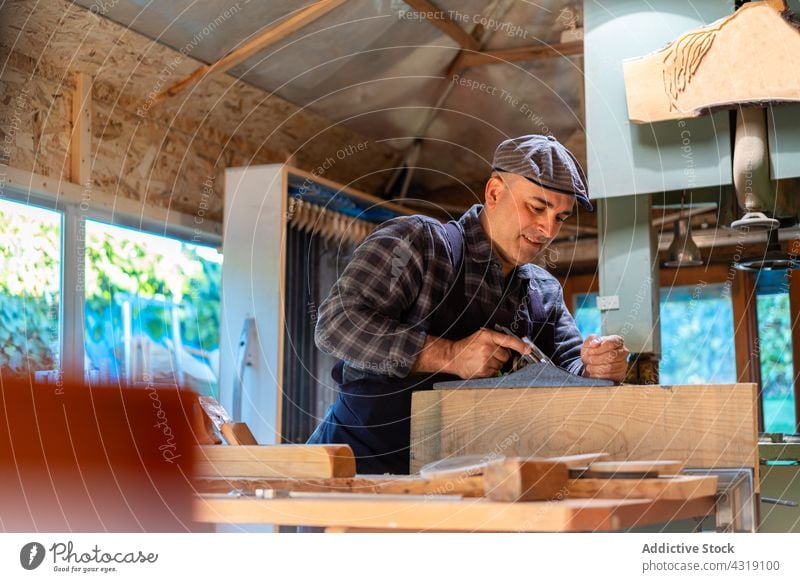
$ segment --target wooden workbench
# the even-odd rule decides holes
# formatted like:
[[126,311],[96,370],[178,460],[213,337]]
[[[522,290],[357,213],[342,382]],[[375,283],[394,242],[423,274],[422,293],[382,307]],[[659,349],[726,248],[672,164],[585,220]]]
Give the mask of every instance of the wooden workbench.
[[612,531],[694,517],[704,517],[714,511],[714,497],[705,497],[684,501],[661,501],[625,499],[565,499],[560,501],[495,503],[484,498],[452,499],[416,496],[402,500],[396,496],[362,495],[344,498],[340,495],[310,499],[262,499],[250,496],[234,498],[224,495],[210,494],[199,496],[194,503],[195,521],[213,523],[295,525],[366,529],[373,530],[473,532],[583,532]]

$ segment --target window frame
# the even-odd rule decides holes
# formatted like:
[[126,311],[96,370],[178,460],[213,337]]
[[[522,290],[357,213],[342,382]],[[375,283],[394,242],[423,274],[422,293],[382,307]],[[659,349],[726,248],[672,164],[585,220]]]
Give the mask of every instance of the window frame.
[[115,226],[132,228],[144,233],[170,237],[195,245],[220,248],[222,244],[221,225],[216,222],[168,210],[167,220],[159,220],[147,215],[144,204],[139,214],[119,210],[109,196],[87,189],[83,191],[84,195],[77,199],[74,192],[69,196],[44,189],[35,190],[31,174],[31,184],[6,180],[0,189],[5,199],[61,213],[62,223],[61,233],[59,331],[59,370],[63,379],[70,382],[84,383],[85,377],[85,271],[86,251],[85,246],[86,220],[92,220]]

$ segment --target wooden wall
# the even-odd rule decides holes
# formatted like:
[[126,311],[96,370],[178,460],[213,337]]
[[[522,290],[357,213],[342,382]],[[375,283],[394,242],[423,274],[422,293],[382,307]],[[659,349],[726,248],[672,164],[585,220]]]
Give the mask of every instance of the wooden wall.
[[[57,180],[79,181],[70,172],[70,148],[73,96],[76,90],[75,73],[89,74],[91,85],[91,143],[89,168],[95,195],[130,198],[149,206],[170,208],[193,216],[200,212],[209,220],[222,221],[223,168],[227,167],[290,161],[294,165],[312,172],[330,156],[336,160],[323,176],[368,191],[375,191],[389,176],[383,170],[392,166],[397,159],[397,152],[288,102],[225,75],[200,84],[195,90],[154,106],[152,96],[202,65],[188,56],[158,44],[79,6],[60,0],[44,3],[17,1],[5,2],[0,9],[0,121],[0,163]],[[340,161],[336,156],[338,149],[367,142],[366,147]]]

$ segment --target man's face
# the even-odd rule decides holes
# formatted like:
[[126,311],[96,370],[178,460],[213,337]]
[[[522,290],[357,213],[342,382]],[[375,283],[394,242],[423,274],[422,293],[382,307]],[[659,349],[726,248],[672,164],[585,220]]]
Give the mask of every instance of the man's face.
[[495,175],[487,182],[485,212],[494,252],[498,255],[504,267],[512,267],[532,262],[539,253],[557,236],[564,221],[571,216],[575,202],[574,196],[558,193],[539,186],[522,177],[511,174],[502,174],[501,176]]

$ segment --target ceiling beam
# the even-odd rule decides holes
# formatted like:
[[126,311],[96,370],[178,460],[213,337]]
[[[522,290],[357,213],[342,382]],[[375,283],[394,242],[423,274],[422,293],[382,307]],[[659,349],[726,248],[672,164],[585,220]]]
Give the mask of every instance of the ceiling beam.
[[444,11],[428,0],[405,0],[405,3],[422,15],[425,15],[425,19],[456,42],[464,49],[477,51],[480,47],[479,42],[474,38],[457,23],[453,20],[446,16]]
[[155,105],[192,87],[202,80],[221,74],[227,71],[270,46],[285,38],[343,4],[347,0],[320,0],[261,32],[243,45],[227,54],[216,62],[199,68],[190,75],[171,86],[156,96],[153,101]]
[[583,41],[575,41],[566,43],[548,44],[487,51],[464,54],[459,65],[464,68],[485,64],[504,63],[516,61],[526,61],[547,58],[563,57],[583,54]]
[[75,76],[75,90],[72,96],[72,132],[70,137],[71,181],[86,187],[91,187],[91,164],[92,118],[92,76],[79,71]]

